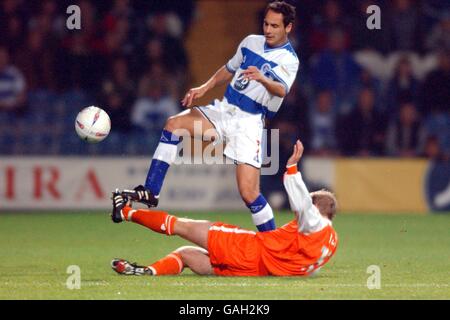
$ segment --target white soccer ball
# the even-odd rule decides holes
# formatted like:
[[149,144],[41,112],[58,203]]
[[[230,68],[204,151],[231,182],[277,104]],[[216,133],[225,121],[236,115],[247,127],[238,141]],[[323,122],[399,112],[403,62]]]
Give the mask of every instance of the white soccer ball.
[[90,106],[85,108],[79,112],[76,118],[75,124],[75,128],[77,133],[80,138],[90,143],[97,143],[105,139],[108,135],[110,131],[111,127],[111,122],[108,114],[102,109],[98,107],[94,106]]

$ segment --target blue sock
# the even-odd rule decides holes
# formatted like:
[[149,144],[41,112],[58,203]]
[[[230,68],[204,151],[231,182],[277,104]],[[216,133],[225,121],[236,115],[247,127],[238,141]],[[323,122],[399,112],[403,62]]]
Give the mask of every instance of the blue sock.
[[158,146],[155,151],[147,176],[145,183],[145,188],[151,191],[153,195],[158,196],[160,193],[162,186],[164,180],[168,169],[175,159],[177,154],[177,146],[180,142],[180,138],[177,136],[166,130],[163,130]]
[[253,222],[257,228],[259,232],[270,231],[276,229],[275,221],[272,209],[264,197],[260,194],[255,201],[246,205],[252,213],[252,218]]

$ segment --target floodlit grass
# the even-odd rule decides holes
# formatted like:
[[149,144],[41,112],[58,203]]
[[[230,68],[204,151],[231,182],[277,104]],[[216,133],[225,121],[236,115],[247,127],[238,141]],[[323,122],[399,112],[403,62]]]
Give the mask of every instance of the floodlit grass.
[[[334,224],[340,240],[336,254],[317,276],[306,278],[284,277],[230,278],[209,276],[205,277],[195,275],[187,269],[179,276],[151,277],[133,277],[119,276],[110,269],[111,258],[120,257],[146,264],[150,264],[180,246],[188,244],[183,239],[156,234],[145,228],[131,223],[113,224],[107,213],[91,212],[11,213],[0,214],[0,299],[191,299],[195,300],[210,299],[431,299],[450,299],[450,215],[382,215],[342,214],[337,217]],[[253,229],[249,213],[245,212],[215,213],[182,213],[178,216],[222,221]],[[67,267],[75,264],[81,268],[81,289],[70,290],[66,287]],[[366,269],[371,265],[378,265],[381,271],[381,289],[368,290],[367,281],[369,275]],[[278,226],[293,218],[290,213],[281,213],[276,215]]]

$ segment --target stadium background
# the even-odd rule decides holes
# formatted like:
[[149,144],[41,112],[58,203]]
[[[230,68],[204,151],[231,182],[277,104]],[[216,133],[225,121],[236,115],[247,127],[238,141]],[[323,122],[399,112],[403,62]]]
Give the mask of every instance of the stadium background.
[[[233,55],[238,43],[249,33],[261,33],[261,18],[266,1],[185,0],[181,1],[60,1],[5,0],[0,3],[0,170],[1,253],[2,287],[13,291],[0,291],[0,298],[119,298],[117,291],[125,297],[147,298],[146,288],[131,280],[119,282],[103,268],[115,253],[149,259],[145,242],[160,239],[130,225],[121,230],[122,241],[133,245],[125,250],[110,246],[110,238],[118,231],[106,227],[105,209],[110,209],[109,192],[116,187],[130,187],[142,183],[166,117],[181,111],[179,100],[189,87],[201,84]],[[342,248],[325,275],[314,282],[299,283],[281,280],[273,290],[254,296],[252,289],[262,284],[251,280],[241,280],[231,285],[233,290],[206,290],[204,294],[197,293],[199,286],[207,286],[209,280],[184,279],[187,289],[174,286],[171,279],[151,282],[157,289],[150,298],[297,298],[374,298],[449,298],[448,263],[440,258],[447,249],[450,204],[450,10],[448,0],[298,1],[295,29],[290,38],[302,64],[296,82],[277,116],[267,126],[280,129],[280,168],[284,163],[297,136],[302,139],[306,148],[302,169],[307,185],[312,189],[326,187],[337,193],[343,215],[336,222],[338,233],[342,235]],[[182,165],[171,168],[161,201],[165,209],[183,210],[186,215],[225,220],[252,228],[248,214],[236,191],[233,166]],[[101,144],[89,145],[79,139],[74,131],[74,119],[81,108],[93,104],[105,108],[112,120],[112,133]],[[278,225],[291,217],[277,211],[288,208],[279,174],[262,177],[262,189],[277,212]],[[365,289],[365,266],[380,262],[392,289],[374,296]],[[70,293],[65,288],[65,267],[71,263],[80,264],[86,271],[88,293]],[[366,7],[372,3],[381,7],[381,30],[368,30]],[[66,7],[77,3],[81,9],[81,30],[68,30]],[[198,103],[206,103],[222,95],[224,88],[218,88]],[[156,259],[170,250],[163,246],[152,249],[151,258]],[[28,262],[37,269],[17,271],[17,266],[26,266]],[[235,288],[242,282],[248,288],[236,294]],[[359,281],[355,288],[347,284],[355,279]],[[324,291],[331,281],[336,288]],[[59,272],[55,279],[47,269]],[[21,214],[31,209],[40,214]],[[432,273],[423,272],[432,264]],[[267,286],[271,287],[275,280],[267,280]]]

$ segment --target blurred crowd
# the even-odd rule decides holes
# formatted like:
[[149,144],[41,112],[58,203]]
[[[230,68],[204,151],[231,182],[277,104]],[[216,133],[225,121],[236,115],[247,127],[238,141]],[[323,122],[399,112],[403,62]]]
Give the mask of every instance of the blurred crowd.
[[[2,0],[0,4],[0,28],[2,36],[0,40],[0,128],[0,153],[76,153],[77,140],[64,141],[64,129],[69,130],[81,105],[97,104],[108,112],[114,125],[112,136],[106,144],[110,153],[127,151],[114,147],[118,141],[138,131],[160,130],[162,121],[180,110],[179,97],[189,81],[188,62],[183,40],[187,33],[194,13],[195,1],[123,0],[97,1],[89,0],[72,1],[41,0]],[[30,144],[29,132],[15,128],[14,143],[9,143],[11,139],[8,124],[12,125],[11,119],[18,123],[18,127],[34,127],[34,134],[41,135],[41,141],[35,140],[35,144],[43,143],[48,147],[38,149]],[[70,14],[65,9],[74,4],[78,5],[81,13],[81,30],[69,30],[66,26],[66,21]],[[46,135],[42,123],[49,119],[45,126],[53,126],[53,136]],[[42,113],[54,114],[53,118]],[[153,148],[148,146],[147,153]],[[60,123],[67,124],[59,128]]]
[[[299,1],[297,25],[292,38],[302,64],[298,81],[288,97],[284,107],[271,124],[273,128],[280,127],[284,151],[281,155],[288,155],[293,141],[298,136],[304,137],[309,153],[319,156],[369,156],[424,157],[435,159],[449,159],[450,155],[450,1],[428,1],[400,0],[380,1],[374,0],[352,1],[327,0],[323,1]],[[381,10],[381,29],[370,30],[365,23],[369,16],[366,9],[371,5],[378,5]]]
[[[100,1],[2,0],[0,7],[0,154],[48,153],[53,154],[82,152],[75,137],[67,135],[67,130],[73,130],[73,120],[80,105],[97,104],[108,112],[114,125],[113,134],[100,145],[111,153],[149,153],[153,148],[149,145],[142,149],[142,139],[133,139],[131,135],[153,137],[145,132],[159,132],[166,118],[181,110],[178,102],[189,84],[189,64],[184,41],[196,11],[196,1],[120,0]],[[450,3],[445,0],[369,0],[355,1],[333,0],[293,0],[298,14],[295,29],[290,38],[299,56],[301,67],[296,82],[279,113],[268,125],[273,128],[280,128],[282,155],[289,155],[293,140],[301,136],[310,154],[321,156],[384,156],[446,159],[450,158]],[[70,31],[65,27],[67,16],[65,9],[72,4],[78,4],[82,13],[82,30]],[[367,29],[367,7],[374,4],[381,8],[381,30]],[[92,152],[106,151],[92,148]]]

